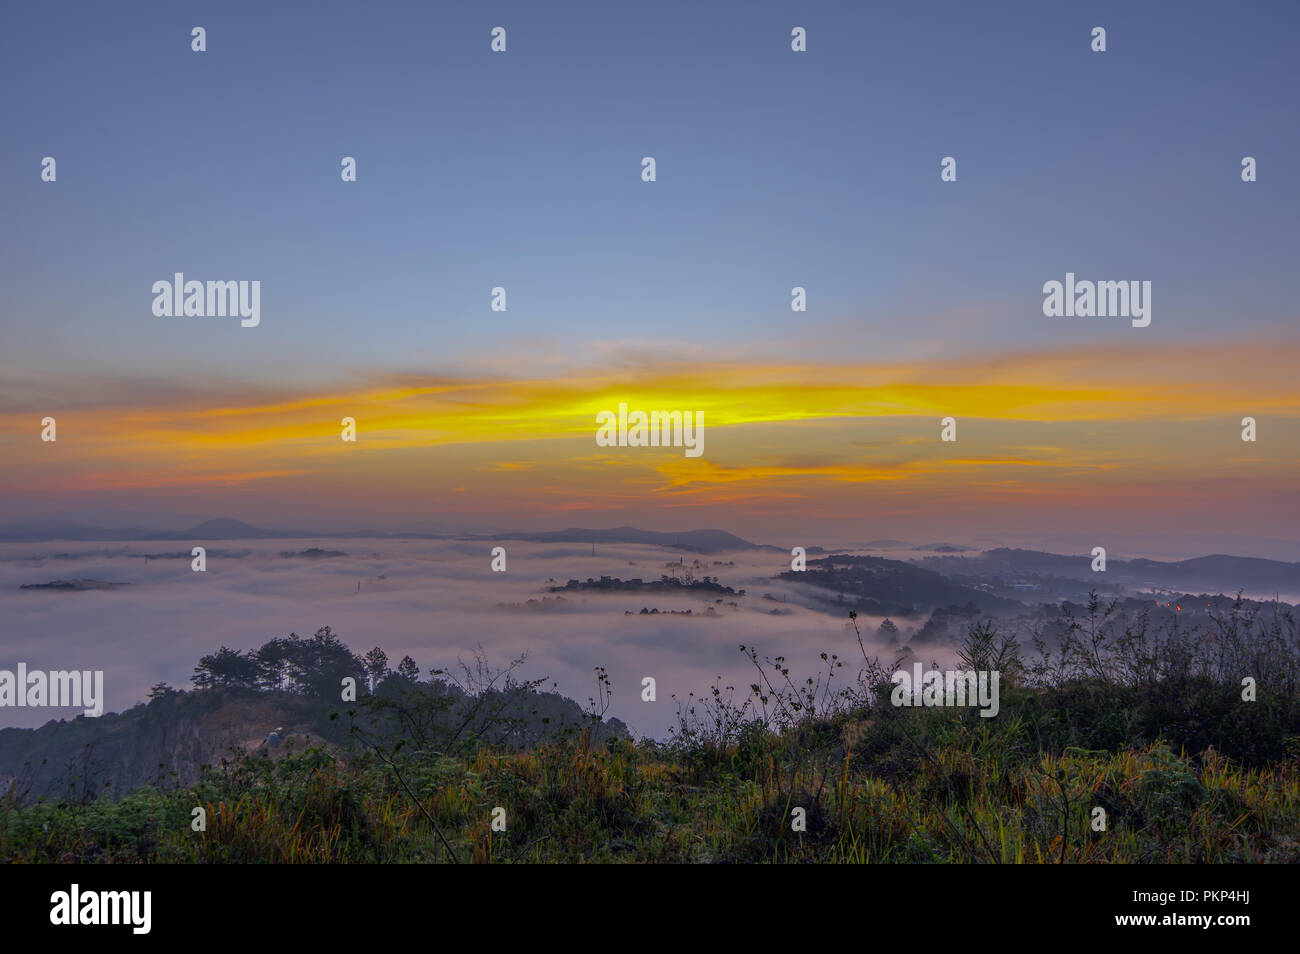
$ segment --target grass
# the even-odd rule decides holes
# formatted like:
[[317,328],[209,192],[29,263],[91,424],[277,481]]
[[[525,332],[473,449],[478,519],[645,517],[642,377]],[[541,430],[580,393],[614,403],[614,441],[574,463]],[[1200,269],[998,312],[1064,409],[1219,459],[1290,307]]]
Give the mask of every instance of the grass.
[[[1145,622],[1112,624],[1095,598],[1082,621],[1070,620],[1060,653],[1022,664],[1017,646],[986,623],[972,626],[959,656],[969,668],[1003,673],[999,714],[985,719],[975,709],[898,707],[890,703],[888,669],[869,656],[851,615],[864,663],[852,682],[839,655],[820,653],[823,672],[799,682],[785,657],[760,658],[752,647],[740,647],[757,672],[748,697],[722,685],[679,702],[678,723],[667,742],[598,733],[612,690],[601,668],[587,729],[521,745],[514,730],[493,733],[492,694],[478,694],[452,716],[432,684],[390,680],[396,695],[367,697],[350,713],[352,744],[289,754],[278,761],[253,753],[207,769],[191,789],[145,788],[124,798],[23,804],[11,795],[0,802],[0,860],[12,863],[347,863],[756,862],[1074,864],[1105,863],[1300,863],[1300,662],[1293,619],[1244,611],[1215,621],[1216,639],[1192,630],[1148,633]],[[1261,673],[1252,697],[1242,691],[1241,673]],[[475,685],[490,688],[501,680],[491,673]]]
[[[142,790],[122,800],[9,806],[0,813],[0,857],[9,862],[383,863],[504,862],[1202,863],[1300,861],[1300,767],[1293,759],[1262,768],[1242,768],[1217,755],[1191,759],[1159,743],[1114,753],[1070,749],[1057,755],[1025,750],[1003,726],[975,725],[950,713],[910,712],[885,730],[861,712],[830,726],[841,739],[837,747],[790,759],[790,740],[774,736],[718,749],[708,759],[658,744],[615,739],[594,747],[581,738],[542,745],[528,751],[484,751],[407,765],[410,797],[382,761],[364,756],[346,761],[314,750],[276,762],[256,758],[209,776],[193,791]],[[923,731],[934,735],[929,747],[900,762],[906,743],[866,756],[886,730],[894,744]],[[206,811],[206,831],[192,831],[192,809]],[[492,831],[493,808],[504,807],[506,831]],[[806,812],[806,831],[791,829],[795,807]],[[1106,811],[1105,831],[1093,830],[1096,808]]]

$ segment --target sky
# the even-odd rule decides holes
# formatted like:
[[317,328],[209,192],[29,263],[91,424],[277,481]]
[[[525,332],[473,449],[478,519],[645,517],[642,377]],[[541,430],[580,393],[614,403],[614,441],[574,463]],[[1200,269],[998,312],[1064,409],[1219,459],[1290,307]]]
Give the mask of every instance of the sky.
[[[1297,8],[1289,3],[683,4],[257,4],[22,5],[0,21],[0,458],[0,523],[59,518],[172,527],[219,515],[293,529],[436,528],[491,531],[579,526],[718,527],[764,543],[841,543],[887,536],[918,542],[1039,542],[1088,550],[1102,536],[1136,553],[1248,552],[1300,561],[1296,268]],[[619,405],[704,412],[706,453],[687,459],[678,448],[598,448],[595,415]],[[1152,322],[1044,316],[1042,285],[1070,272],[1082,279],[1151,281]],[[152,285],[179,272],[188,279],[260,281],[261,321],[155,316]],[[1256,157],[1258,181],[1241,181],[1241,157]],[[791,312],[791,287],[807,289],[807,312]],[[342,417],[357,419],[358,441],[340,441]],[[39,440],[44,416],[57,418],[57,442]],[[957,419],[957,442],[938,440],[945,416]],[[1240,440],[1244,416],[1257,418],[1258,441]],[[342,157],[356,158],[357,182],[340,180]],[[807,52],[790,49],[794,26],[807,29]],[[507,311],[490,310],[493,287],[507,289]],[[1107,51],[1091,51],[1093,27],[1106,27]],[[205,27],[207,51],[191,50],[192,27]],[[940,181],[945,156],[956,158],[957,181]],[[655,157],[657,180],[642,182],[642,157]],[[490,50],[495,26],[506,28],[507,51]],[[57,180],[41,181],[44,156],[56,158]]]

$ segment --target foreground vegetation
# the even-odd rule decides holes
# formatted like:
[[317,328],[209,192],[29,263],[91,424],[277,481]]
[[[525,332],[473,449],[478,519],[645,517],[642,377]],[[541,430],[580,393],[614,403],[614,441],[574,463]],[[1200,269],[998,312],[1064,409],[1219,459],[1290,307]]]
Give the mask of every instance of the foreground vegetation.
[[[890,702],[889,668],[869,656],[853,621],[861,661],[855,668],[828,651],[815,674],[798,680],[786,660],[743,647],[756,679],[744,692],[722,685],[679,701],[677,729],[663,743],[602,731],[611,688],[600,670],[587,725],[572,732],[530,736],[517,704],[537,687],[479,667],[459,686],[380,671],[375,690],[335,719],[351,744],[273,757],[258,751],[210,768],[198,784],[169,791],[154,787],[124,797],[21,804],[11,797],[0,810],[0,858],[13,862],[802,862],[1171,863],[1300,861],[1300,715],[1296,626],[1286,609],[1238,606],[1203,630],[1148,632],[1141,619],[1115,619],[1096,597],[1077,618],[1066,609],[1065,639],[1022,662],[1020,644],[987,623],[971,627],[961,653],[962,667],[1003,672],[1000,712],[984,719],[974,709],[899,708]],[[1255,701],[1243,701],[1242,678],[1257,681]],[[196,805],[206,811],[206,831],[190,827]],[[497,807],[504,809],[505,831],[492,829]],[[806,830],[795,830],[796,809],[803,809]]]

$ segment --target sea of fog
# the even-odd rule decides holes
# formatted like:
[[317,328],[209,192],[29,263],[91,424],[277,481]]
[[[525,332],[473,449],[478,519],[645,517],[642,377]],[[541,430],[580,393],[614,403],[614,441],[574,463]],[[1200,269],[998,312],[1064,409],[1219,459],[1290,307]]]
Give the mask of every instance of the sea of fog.
[[[151,686],[161,681],[186,688],[198,658],[223,646],[245,651],[291,631],[306,636],[327,625],[357,653],[382,646],[392,666],[409,654],[422,672],[471,660],[479,646],[496,667],[527,652],[521,678],[544,678],[583,705],[596,691],[595,666],[605,666],[615,691],[609,714],[623,719],[636,734],[663,737],[678,711],[673,698],[706,692],[718,676],[744,694],[755,675],[739,645],[756,646],[761,654],[786,656],[794,677],[814,673],[824,649],[852,662],[861,655],[845,618],[795,605],[792,588],[775,577],[789,566],[789,557],[775,550],[689,556],[643,545],[588,545],[381,539],[208,541],[207,572],[192,572],[188,541],[0,543],[0,668],[104,670],[105,711],[119,711],[145,699]],[[707,575],[748,595],[741,598],[700,591],[687,594],[566,592],[562,609],[510,607],[548,596],[547,586],[605,576],[657,580],[680,555],[697,577]],[[0,727],[40,725],[52,718],[72,718],[76,710],[0,708]],[[21,590],[21,585],[78,579],[130,584],[110,591]],[[869,650],[892,662],[895,648],[874,642],[880,618],[859,619]],[[314,559],[281,555],[313,549],[344,551],[345,556]],[[507,572],[491,572],[491,551],[497,544],[506,548]],[[657,680],[657,702],[642,702],[640,687],[645,675]],[[693,616],[662,615],[664,610],[689,610]],[[659,608],[661,615],[639,615],[642,608]],[[699,616],[712,604],[717,617]]]

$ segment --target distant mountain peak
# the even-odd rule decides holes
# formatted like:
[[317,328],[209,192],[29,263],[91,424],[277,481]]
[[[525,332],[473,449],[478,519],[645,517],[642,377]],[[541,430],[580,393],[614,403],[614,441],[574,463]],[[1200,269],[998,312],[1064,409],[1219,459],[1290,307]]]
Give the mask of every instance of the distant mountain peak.
[[195,529],[220,530],[225,529],[248,530],[254,530],[258,529],[243,521],[232,518],[224,518],[218,518],[210,519],[198,525]]
[[545,543],[644,544],[676,548],[695,552],[708,553],[731,550],[758,549],[757,545],[726,531],[715,529],[702,529],[683,531],[649,531],[627,526],[610,529],[569,528],[559,531],[499,533],[486,538],[493,540],[520,540]]

